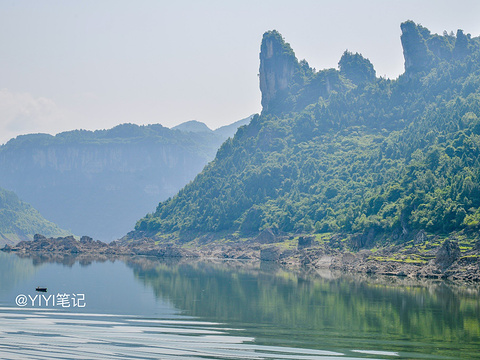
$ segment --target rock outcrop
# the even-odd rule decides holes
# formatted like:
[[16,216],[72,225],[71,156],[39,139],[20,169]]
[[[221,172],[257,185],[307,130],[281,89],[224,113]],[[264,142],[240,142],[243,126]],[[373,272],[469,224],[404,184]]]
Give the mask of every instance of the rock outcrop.
[[407,21],[401,24],[402,33],[401,38],[405,63],[405,74],[412,74],[421,71],[427,70],[432,66],[442,61],[463,60],[472,53],[471,34],[464,34],[463,30],[458,29],[456,35],[444,32],[443,36],[436,34],[431,34],[428,29],[411,21]]
[[274,30],[265,33],[262,38],[260,57],[260,68],[259,72],[260,80],[260,88],[262,95],[261,103],[265,112],[271,110],[273,100],[277,98],[284,97],[288,91],[288,87],[292,82],[299,65],[298,61],[290,45],[286,43],[280,33]]
[[269,247],[267,248],[261,249],[260,254],[260,260],[265,261],[278,261],[280,258],[281,251],[276,247]]
[[426,30],[429,36],[429,31],[419,25],[417,25],[412,21],[408,21],[401,24],[401,32],[402,30],[401,40],[405,62],[405,73],[414,72],[426,69],[431,63],[432,59],[432,55],[428,48],[424,37],[421,30]]
[[115,241],[108,244],[98,240],[94,240],[90,237],[86,236],[82,236],[80,240],[76,240],[73,236],[60,237],[56,238],[47,238],[41,234],[36,234],[33,241],[22,241],[14,246],[7,245],[1,250],[7,252],[15,252],[20,255],[32,256],[34,255],[55,256],[60,254],[66,256],[82,254],[85,255],[140,255],[171,258],[184,257],[194,257],[199,256],[188,250],[168,244],[156,244],[156,242],[147,238],[132,242],[126,243]]
[[442,270],[446,269],[452,265],[456,261],[459,259],[461,252],[458,243],[450,240],[445,240],[444,242],[436,254],[435,263]]
[[261,244],[266,244],[273,243],[277,242],[277,237],[272,229],[264,229],[256,238],[256,242],[260,243]]
[[[319,98],[328,98],[333,91],[338,92],[345,91],[352,84],[340,76],[340,71],[333,69],[326,69],[318,72],[311,68],[306,60],[298,61],[291,47],[275,29],[264,33],[261,45],[259,77],[262,100],[263,113],[268,113],[278,115],[282,113],[302,110],[308,105],[318,102]],[[353,67],[349,67],[350,62],[343,68],[344,72],[349,74],[351,83],[359,83],[365,81],[371,81],[375,79],[375,72],[369,60],[355,56]],[[353,74],[360,66],[362,74]]]

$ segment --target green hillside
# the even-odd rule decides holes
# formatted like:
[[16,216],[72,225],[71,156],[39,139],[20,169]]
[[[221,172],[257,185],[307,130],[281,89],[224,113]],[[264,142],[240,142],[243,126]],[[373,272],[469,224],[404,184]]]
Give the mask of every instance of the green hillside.
[[32,240],[36,233],[44,234],[47,236],[60,236],[71,235],[67,231],[60,229],[58,226],[42,217],[42,215],[30,205],[20,200],[15,193],[0,188],[0,245],[9,244],[14,244],[23,240]]
[[219,232],[251,236],[266,228],[289,233],[323,233],[327,232],[389,234],[399,239],[407,239],[420,230],[441,234],[464,229],[475,229],[480,223],[480,39],[458,31],[456,35],[437,35],[409,20],[401,25],[406,72],[395,80],[377,78],[372,63],[359,54],[345,52],[339,62],[339,69],[316,71],[304,60],[298,61],[293,51],[277,31],[268,31],[263,37],[260,56],[260,83],[263,111],[222,145],[215,159],[188,185],[172,198],[159,204],[155,212],[138,221],[135,232],[158,238],[170,233],[180,237]]

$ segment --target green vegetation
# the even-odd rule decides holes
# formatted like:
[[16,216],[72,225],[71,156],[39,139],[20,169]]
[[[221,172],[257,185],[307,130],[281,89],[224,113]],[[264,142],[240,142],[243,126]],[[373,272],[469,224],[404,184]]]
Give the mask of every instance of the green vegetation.
[[365,58],[360,54],[356,53],[354,54],[348,51],[345,51],[340,60],[338,64],[339,65],[340,73],[357,85],[364,82],[373,82],[376,78],[376,74],[373,66],[369,60]]
[[4,190],[0,188],[0,244],[13,244],[23,240],[32,240],[34,235],[37,233],[45,234],[47,236],[64,236],[70,234],[42,217],[39,212],[30,205],[22,201],[12,192]]
[[[267,111],[263,99],[264,111],[223,144],[214,160],[189,184],[174,197],[159,204],[155,212],[138,221],[135,229],[153,236],[172,233],[193,234],[223,231],[253,234],[267,227],[290,233],[325,233],[329,232],[391,234],[404,242],[420,229],[439,234],[478,228],[480,221],[480,40],[458,31],[457,36],[432,34],[426,29],[409,21],[402,25],[406,72],[395,80],[372,77],[373,66],[359,55],[346,52],[340,62],[340,70],[303,71],[303,86],[294,75],[289,78],[288,92],[270,99]],[[320,78],[326,80],[316,88],[313,84]],[[280,109],[277,103],[287,98]],[[294,59],[299,68],[303,65]]]

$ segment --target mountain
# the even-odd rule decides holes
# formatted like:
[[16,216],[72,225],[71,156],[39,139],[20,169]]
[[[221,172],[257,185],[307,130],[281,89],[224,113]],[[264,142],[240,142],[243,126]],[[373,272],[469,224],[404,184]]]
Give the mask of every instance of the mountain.
[[199,122],[195,120],[190,120],[192,121],[185,122],[178,125],[172,128],[172,130],[178,130],[186,132],[194,132],[199,133],[204,132],[209,133],[213,131],[205,124],[201,122]]
[[231,124],[220,127],[215,130],[211,130],[206,124],[193,120],[182,123],[172,128],[172,130],[179,130],[185,132],[210,133],[214,133],[225,139],[233,137],[238,128],[249,123],[253,117],[253,115],[248,117],[237,121]]
[[438,35],[411,21],[401,24],[401,39],[405,60],[405,73],[394,80],[376,77],[373,65],[360,54],[345,52],[339,62],[339,69],[313,70],[305,60],[298,61],[291,47],[277,31],[268,31],[263,36],[260,55],[260,83],[263,110],[221,146],[214,160],[190,183],[172,198],[159,204],[156,211],[139,220],[130,238],[145,236],[185,241],[208,234],[219,234],[239,239],[255,237],[262,231],[291,234],[326,233],[360,234],[356,238],[360,247],[387,239],[406,242],[422,231],[442,235],[453,231],[479,229],[480,215],[480,38],[458,31],[456,35]]
[[239,127],[246,125],[250,122],[253,117],[253,115],[235,122],[229,125],[227,125],[217,128],[214,132],[219,135],[224,137],[226,139],[230,137],[233,137]]
[[59,228],[58,226],[42,217],[39,212],[30,205],[20,200],[15,193],[0,188],[0,245],[11,244],[15,244],[23,240],[32,240],[34,235],[38,233],[46,234],[53,237],[69,235],[69,233]]
[[[166,199],[174,194],[197,175],[208,162],[213,159],[218,148],[227,138],[226,134],[213,132],[201,123],[188,123],[178,126],[179,130],[172,130],[158,124],[143,126],[123,124],[108,130],[89,131],[77,130],[60,133],[55,136],[44,134],[35,134],[19,136],[0,147],[0,186],[13,191],[31,204],[49,219],[76,234],[87,234],[95,238],[108,241],[118,238],[133,228],[137,219],[155,208],[159,199]],[[207,131],[195,132],[187,129],[204,127]]]

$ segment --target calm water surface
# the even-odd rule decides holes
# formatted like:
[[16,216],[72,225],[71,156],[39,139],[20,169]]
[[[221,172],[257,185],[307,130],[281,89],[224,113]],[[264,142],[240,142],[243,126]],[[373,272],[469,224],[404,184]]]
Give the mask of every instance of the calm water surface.
[[[174,261],[162,261],[145,258],[129,258],[113,261],[79,261],[64,259],[57,263],[0,253],[0,359],[13,359],[223,359],[469,359],[480,358],[480,289],[476,286],[433,281],[416,281],[405,279],[343,275],[327,272],[310,274],[289,272],[265,263]],[[53,305],[51,301],[58,294],[68,294],[70,301]],[[15,300],[20,293],[27,296],[27,306],[18,306]],[[40,305],[35,295],[53,296],[48,305],[43,301]],[[49,287],[46,294],[34,292],[37,286]],[[73,299],[79,300],[82,295],[85,299],[77,304],[85,307],[74,306]]]

